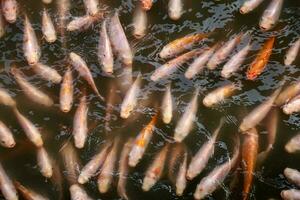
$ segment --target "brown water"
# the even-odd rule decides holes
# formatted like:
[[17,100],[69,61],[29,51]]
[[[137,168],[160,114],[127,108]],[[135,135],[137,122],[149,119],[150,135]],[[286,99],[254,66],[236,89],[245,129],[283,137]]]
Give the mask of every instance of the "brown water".
[[[220,78],[220,67],[214,71],[208,71],[190,81],[184,78],[182,69],[172,77],[172,93],[176,104],[175,119],[168,125],[164,125],[161,121],[157,126],[156,133],[142,161],[136,168],[131,170],[128,180],[128,192],[131,199],[191,199],[197,183],[211,170],[217,165],[226,161],[232,150],[232,135],[237,132],[237,128],[243,116],[266,98],[273,90],[277,88],[282,80],[292,82],[299,79],[300,71],[298,67],[299,60],[292,66],[283,66],[283,57],[288,45],[300,36],[300,2],[295,0],[286,0],[284,6],[279,23],[273,31],[265,33],[260,31],[258,27],[258,22],[263,11],[269,1],[265,1],[261,6],[249,15],[240,15],[238,10],[244,0],[211,1],[207,0],[199,1],[185,1],[185,12],[180,20],[174,22],[167,17],[167,1],[163,0],[156,2],[148,14],[150,22],[147,35],[144,39],[136,40],[131,35],[132,28],[131,23],[135,2],[128,0],[120,1],[100,1],[106,4],[111,11],[118,9],[129,40],[135,51],[135,55],[133,67],[134,78],[140,70],[143,75],[143,86],[138,108],[134,113],[137,117],[130,123],[124,123],[119,117],[119,104],[115,106],[111,124],[111,131],[107,134],[121,134],[125,138],[136,135],[149,120],[154,111],[155,105],[160,104],[165,82],[155,83],[151,82],[149,78],[155,68],[166,62],[157,56],[163,45],[174,39],[190,33],[214,31],[214,35],[204,42],[205,46],[220,40],[224,40],[241,31],[251,31],[255,45],[249,56],[243,69],[253,60],[262,42],[271,35],[276,35],[275,47],[266,70],[259,77],[256,81],[245,81],[245,70],[229,80],[238,83],[242,86],[242,90],[224,104],[214,109],[205,108],[200,102],[196,125],[192,132],[184,141],[193,155],[207,139],[218,124],[221,117],[226,117],[226,123],[218,140],[215,154],[202,174],[191,182],[182,197],[176,197],[172,184],[164,177],[147,193],[141,191],[141,184],[144,173],[156,152],[163,146],[166,141],[170,141],[177,120],[181,115],[196,87],[200,87],[202,101],[203,94],[229,81]],[[22,49],[22,21],[20,17],[16,24],[8,26],[6,35],[0,40],[1,58],[0,86],[9,90],[16,100],[20,111],[41,128],[45,142],[45,146],[53,158],[61,162],[58,152],[62,144],[71,137],[72,123],[74,112],[74,106],[70,113],[64,115],[59,109],[58,102],[59,86],[43,81],[31,71],[24,60]],[[255,175],[255,180],[250,199],[266,199],[270,198],[281,199],[279,194],[282,189],[294,187],[284,179],[282,172],[285,167],[299,168],[300,160],[299,155],[290,155],[285,152],[283,147],[287,140],[299,130],[300,115],[287,116],[280,113],[278,136],[273,150],[261,169]],[[1,106],[0,120],[4,121],[13,131],[17,142],[15,149],[0,149],[0,160],[11,176],[15,179],[54,199],[58,198],[57,194],[50,181],[41,176],[37,167],[34,148],[27,140],[22,130],[13,116],[11,110]],[[64,60],[67,53],[73,51],[83,56],[90,66],[97,85],[101,93],[106,96],[108,90],[111,85],[122,79],[122,69],[116,63],[117,77],[113,78],[105,77],[101,70],[97,60],[96,49],[100,24],[96,24],[91,30],[81,33],[72,33],[67,35],[67,49],[63,48],[60,40],[50,45],[41,39],[42,53],[42,62],[52,66],[63,74],[66,68]],[[89,90],[89,118],[90,134],[84,150],[77,151],[83,163],[87,162],[107,138],[104,128],[105,105]],[[27,98],[16,84],[9,72],[11,62],[17,62],[28,77],[28,80],[52,96],[56,103],[54,107],[48,109],[33,103]],[[38,0],[22,1],[22,11],[26,11],[30,17],[39,38],[42,38],[40,28],[42,3]],[[229,176],[223,186],[207,199],[240,199],[241,187],[230,192],[228,185],[234,176]],[[104,195],[98,193],[95,180],[85,186],[90,195],[98,199],[118,199],[114,183],[111,191]],[[82,2],[72,0],[71,17],[83,15],[85,11]],[[86,84],[76,76],[76,106],[80,95],[79,87]],[[53,18],[57,17],[55,3],[51,4],[49,8]],[[261,150],[265,143],[265,131],[261,130]],[[69,199],[66,180],[65,183],[65,199]],[[122,94],[118,89],[115,93]]]

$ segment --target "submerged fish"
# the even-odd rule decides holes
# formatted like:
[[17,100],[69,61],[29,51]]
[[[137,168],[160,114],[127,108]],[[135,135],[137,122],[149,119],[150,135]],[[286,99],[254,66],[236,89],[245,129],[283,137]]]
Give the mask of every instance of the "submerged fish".
[[6,200],[17,200],[19,199],[17,193],[16,189],[11,179],[7,174],[2,165],[1,163],[0,165],[0,189],[2,194]]
[[283,106],[283,112],[288,115],[292,114],[296,112],[300,112],[300,95],[297,95],[297,96],[291,99],[288,103]]
[[296,96],[296,95],[300,94],[300,81],[297,81],[297,82],[290,85],[282,90],[282,91],[278,96],[275,101],[276,106],[280,106],[279,107],[285,104],[290,100]]
[[10,129],[1,121],[0,122],[0,145],[3,147],[8,148],[12,148],[14,147],[16,143],[12,133]]
[[291,183],[296,184],[299,188],[300,186],[300,172],[298,170],[290,168],[285,168],[284,171],[284,175]]
[[69,13],[71,5],[70,0],[57,0],[56,3],[58,15],[58,28],[61,36],[62,36],[64,44],[66,42],[65,38],[66,22],[67,18],[68,18],[70,13]]
[[16,187],[21,194],[25,200],[48,200],[50,199],[36,192],[31,189],[26,187],[19,182],[17,181],[14,182],[14,183]]
[[137,136],[131,150],[129,154],[129,166],[134,167],[136,166],[144,154],[145,151],[153,135],[154,130],[157,120],[158,114],[157,114],[153,116],[151,120],[142,130]]
[[260,21],[259,25],[262,30],[267,31],[271,29],[275,26],[279,19],[281,12],[284,0],[271,0],[270,4],[269,5],[265,11],[264,11]]
[[11,96],[5,89],[1,88],[0,89],[0,104],[11,107],[15,107],[16,106],[16,102],[15,101]]
[[87,193],[84,189],[83,187],[78,184],[74,184],[70,186],[69,190],[70,192],[71,200],[93,200]]
[[62,79],[62,83],[61,84],[59,100],[60,102],[60,107],[61,111],[65,112],[69,112],[71,110],[73,102],[73,89],[74,91],[73,82],[73,77],[72,72],[70,67],[67,67],[67,69]]
[[74,19],[68,23],[66,29],[71,32],[74,31],[84,31],[88,29],[95,23],[99,21],[103,18],[103,14],[102,12],[98,12],[97,14],[93,16],[89,15],[85,15],[80,17],[78,17]]
[[3,13],[1,9],[0,10],[0,38],[1,38],[5,35],[6,29],[6,22],[2,13]]
[[92,15],[90,16],[95,16],[99,11],[99,0],[83,0],[87,14]]
[[147,31],[148,20],[146,11],[142,9],[140,4],[139,3],[135,9],[133,16],[133,34],[135,38],[139,39],[145,36]]
[[213,155],[214,153],[214,149],[216,141],[217,138],[224,123],[224,119],[221,119],[221,120],[217,128],[212,135],[210,139],[206,142],[205,142],[192,159],[188,167],[187,173],[186,176],[189,180],[191,180],[201,173],[206,166],[209,160]]
[[52,177],[53,171],[52,163],[50,158],[47,152],[44,147],[41,147],[37,149],[37,162],[40,169],[41,174],[45,177],[48,178]]
[[173,113],[173,106],[171,90],[171,84],[168,84],[166,87],[166,88],[162,101],[161,110],[162,118],[163,122],[167,124],[171,122]]
[[192,98],[185,109],[185,110],[183,114],[178,121],[174,131],[174,138],[176,142],[181,142],[185,139],[192,129],[193,125],[194,122],[196,118],[196,114],[198,109],[198,102],[199,88],[197,88]]
[[150,10],[153,4],[153,0],[140,0],[141,5],[142,9],[144,9],[146,11]]
[[240,9],[240,13],[242,14],[246,14],[252,11],[261,4],[264,0],[245,0],[245,1],[241,7]]
[[273,46],[275,41],[275,36],[271,37],[266,41],[255,59],[250,65],[247,71],[247,79],[249,80],[253,80],[257,78],[264,70],[267,64],[272,53]]
[[289,153],[294,153],[300,150],[300,135],[299,133],[297,134],[290,139],[289,140],[285,146],[285,150]]
[[300,38],[298,38],[291,46],[286,53],[285,57],[284,58],[284,64],[287,65],[291,65],[297,57],[299,53],[300,45]]
[[42,0],[43,3],[48,4],[52,3],[52,0]]
[[300,200],[300,190],[294,189],[289,189],[287,190],[280,191],[282,192],[280,194],[281,196],[284,200]]
[[55,29],[52,21],[50,16],[49,15],[48,11],[44,8],[42,16],[42,31],[45,38],[47,42],[51,43],[55,42],[57,38]]
[[183,4],[182,0],[169,0],[168,5],[168,13],[169,17],[173,20],[178,20],[181,16],[183,12]]
[[181,38],[176,39],[173,41],[172,41],[163,47],[164,48],[160,51],[159,56],[164,59],[173,57],[189,49],[195,45],[197,43],[202,40],[206,38],[211,34],[208,33],[195,33],[197,34],[192,34],[185,36]]
[[45,80],[50,81],[56,84],[60,83],[62,79],[61,75],[54,69],[48,66],[41,63],[37,63],[37,64],[31,66],[34,72],[44,79]]
[[7,22],[11,23],[15,23],[17,18],[18,8],[18,4],[17,0],[2,0],[1,2],[2,10],[1,8],[4,17]]

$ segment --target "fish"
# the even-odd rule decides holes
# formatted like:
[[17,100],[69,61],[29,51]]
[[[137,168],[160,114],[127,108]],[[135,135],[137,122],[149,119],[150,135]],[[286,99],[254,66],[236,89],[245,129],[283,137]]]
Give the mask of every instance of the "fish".
[[2,12],[5,19],[8,23],[15,23],[17,19],[18,9],[18,4],[17,0],[2,0],[1,2]]
[[300,81],[294,82],[296,83],[291,84],[282,90],[282,91],[278,96],[275,101],[275,105],[279,107],[285,104],[297,95],[300,94]]
[[256,128],[252,128],[244,133],[244,138],[242,146],[242,166],[244,173],[243,194],[243,200],[244,200],[248,199],[248,195],[250,191],[253,180],[253,176],[256,164],[257,155],[258,151],[258,134]]
[[54,25],[48,12],[46,9],[46,8],[43,9],[42,20],[42,29],[43,35],[48,43],[52,43],[56,41],[57,39],[56,31],[54,27]]
[[176,125],[174,132],[174,138],[176,142],[182,142],[184,139],[190,132],[192,130],[193,124],[196,118],[196,114],[198,109],[198,102],[199,88],[197,88],[194,93],[194,96],[193,96],[185,109],[184,113],[182,115]]
[[102,24],[100,34],[98,46],[98,60],[101,66],[103,71],[108,74],[112,74],[113,72],[113,64],[114,66],[113,54],[110,40],[108,36],[107,29],[107,22],[105,19]]
[[114,139],[112,148],[110,150],[107,155],[97,180],[98,189],[100,193],[106,193],[109,189],[111,186],[115,172],[116,168],[116,164],[118,157],[118,152],[120,144],[120,137],[118,136],[117,135]]
[[162,119],[165,124],[169,124],[171,122],[173,113],[173,104],[171,90],[171,84],[168,84],[166,87],[166,88],[162,101],[161,109]]
[[128,162],[130,167],[135,167],[138,163],[144,154],[146,149],[147,148],[152,137],[154,132],[155,126],[155,125],[157,121],[158,114],[155,114],[152,118],[150,122],[146,125],[136,137],[133,146],[132,144],[132,148],[129,154],[129,162]]
[[101,167],[105,161],[106,158],[108,153],[111,148],[112,144],[112,141],[110,140],[108,141],[106,141],[100,151],[93,156],[90,160],[82,169],[79,175],[78,179],[78,183],[83,184],[87,183],[90,179],[92,176],[96,175],[97,172]]
[[223,45],[216,50],[216,51],[211,57],[207,63],[207,67],[208,69],[213,70],[227,58],[238,44],[241,41],[242,37],[246,34],[242,33],[239,33],[231,39],[223,44]]
[[133,138],[129,138],[126,143],[125,143],[121,152],[119,163],[118,172],[119,170],[119,178],[117,187],[117,191],[119,195],[122,199],[128,200],[129,198],[127,194],[126,188],[128,175],[129,173],[129,164],[128,166],[129,154],[131,149],[134,142],[134,140]]
[[70,0],[57,0],[56,3],[57,10],[58,14],[58,29],[61,36],[62,36],[63,42],[64,43],[66,42],[65,39],[66,21],[70,14],[70,9],[71,5]]
[[290,47],[287,51],[284,58],[284,64],[287,65],[291,65],[295,60],[296,59],[299,52],[300,46],[300,38],[298,38]]
[[215,51],[216,47],[217,49],[218,44],[217,44],[206,50],[196,58],[188,68],[185,73],[184,75],[187,79],[191,79],[195,77],[198,73],[199,74],[205,69],[206,65],[205,65],[208,61]]
[[66,27],[67,31],[71,32],[76,31],[84,31],[88,30],[91,26],[102,19],[103,19],[103,15],[104,16],[102,12],[98,12],[97,14],[93,16],[89,15],[85,15],[83,16],[77,17],[68,23]]
[[192,58],[199,55],[203,52],[203,49],[194,49],[175,58],[171,60],[157,68],[155,70],[153,73],[150,77],[151,80],[154,81],[159,81],[159,80],[167,77],[174,73],[181,65],[185,63]]
[[241,6],[239,11],[240,11],[241,14],[246,14],[252,11],[260,5],[264,0],[245,0],[245,1],[242,6]]
[[239,127],[240,132],[244,132],[252,128],[253,128],[257,125],[264,119],[271,109],[274,104],[274,102],[276,99],[281,90],[281,87],[280,87],[272,93],[272,94],[268,99],[263,102],[244,117]]
[[217,88],[206,95],[203,100],[203,104],[207,107],[212,107],[216,105],[220,104],[220,103],[225,101],[225,99],[233,95],[236,90],[239,89],[234,83],[230,83],[228,84],[227,84]]
[[176,180],[176,195],[178,196],[182,196],[185,189],[187,185],[186,175],[188,164],[187,165],[188,156],[186,151],[184,154],[184,156],[183,161],[181,165],[180,166],[178,173],[178,176]]
[[41,50],[34,30],[31,23],[30,22],[28,17],[25,13],[24,20],[24,25],[23,44],[23,49],[24,55],[29,65],[34,65],[38,63],[41,56]]
[[77,72],[78,70],[79,75],[82,76],[91,87],[98,97],[103,101],[104,101],[104,97],[100,94],[97,88],[90,70],[87,65],[85,61],[84,61],[82,57],[77,54],[73,52],[72,51],[69,55],[70,60],[72,65]]
[[4,199],[9,200],[16,200],[20,199],[18,197],[17,191],[11,179],[7,174],[5,170],[2,165],[1,163],[0,166],[0,189],[2,194],[4,198]]
[[0,144],[2,147],[9,148],[13,148],[16,144],[14,137],[10,129],[1,121],[0,122]]
[[47,178],[51,178],[53,173],[53,168],[51,160],[47,152],[44,147],[41,147],[37,149],[37,162],[40,169],[41,174],[45,177]]
[[275,26],[279,19],[283,5],[284,0],[272,0],[265,11],[263,13],[261,19],[259,23],[259,27],[264,31],[268,31],[272,29]]
[[37,127],[23,115],[19,112],[17,108],[14,108],[13,111],[19,123],[27,137],[37,148],[42,147],[44,142],[43,141],[41,134]]
[[223,67],[221,73],[221,75],[222,77],[227,79],[231,77],[233,73],[237,72],[240,68],[244,61],[245,61],[246,57],[251,49],[252,45],[251,46],[250,42],[246,45],[234,55],[229,59]]
[[61,82],[62,78],[62,76],[54,69],[48,66],[41,63],[37,63],[37,64],[31,66],[34,72],[44,79],[45,80],[50,81],[56,84],[59,84]]
[[145,174],[142,185],[142,190],[145,191],[149,191],[154,185],[161,177],[163,173],[165,167],[165,163],[167,158],[168,148],[169,150],[169,144],[167,143],[158,153],[155,157],[153,161],[148,168]]
[[4,12],[0,9],[0,38],[1,38],[5,35],[6,29],[6,25],[7,27],[6,22],[2,13]]
[[74,90],[73,81],[73,77],[72,72],[70,67],[67,67],[67,69],[62,79],[59,98],[60,104],[60,110],[66,113],[70,111],[72,107],[73,103],[73,96]]
[[4,88],[0,88],[0,104],[10,107],[14,107],[16,106],[16,102],[15,101],[7,91],[8,90],[2,89]]
[[14,181],[14,184],[17,189],[21,194],[25,200],[48,200],[50,199],[46,197],[27,187],[26,187],[19,182],[18,181]]
[[247,71],[247,73],[246,75],[248,80],[253,80],[257,78],[264,70],[265,69],[270,57],[272,53],[273,46],[275,41],[275,36],[271,37],[266,41],[261,49],[255,59],[250,65]]
[[168,3],[168,13],[169,17],[173,20],[177,20],[180,19],[180,18],[183,13],[183,4],[182,0],[169,0]]
[[293,98],[287,103],[283,106],[283,112],[288,115],[290,115],[294,113],[296,113],[300,111],[300,95],[298,95]]
[[99,11],[99,1],[97,0],[83,0],[86,11],[87,14],[93,16],[95,16]]
[[294,189],[290,189],[286,190],[282,190],[280,194],[281,197],[285,200],[300,200],[300,190]]
[[208,195],[213,193],[223,182],[227,176],[234,167],[238,161],[239,157],[240,144],[239,137],[235,143],[235,146],[233,152],[232,158],[230,159],[226,162],[214,168],[206,177],[202,178],[202,179],[199,184],[198,184],[194,193],[194,198],[197,199],[202,199]]
[[153,0],[140,0],[141,6],[143,10],[148,11],[152,8],[153,2]]
[[80,97],[80,102],[78,106],[74,115],[73,124],[73,130],[72,134],[74,138],[75,147],[80,149],[84,147],[88,133],[87,119],[88,117],[88,109],[85,91],[84,91],[81,98]]
[[57,192],[57,194],[56,195],[58,200],[64,200],[64,193],[63,178],[61,168],[59,163],[58,160],[53,160],[52,158],[51,163],[52,161],[53,171],[53,175],[52,175],[50,180],[52,184],[54,187],[55,192]]
[[299,188],[300,186],[300,172],[298,170],[290,168],[288,168],[288,167],[284,169],[284,175],[291,183],[296,184]]
[[147,31],[148,19],[146,11],[142,9],[140,4],[138,4],[135,9],[134,11],[132,23],[133,25],[133,36],[138,39],[140,39],[145,36]]
[[298,133],[290,139],[289,140],[286,144],[285,147],[286,152],[290,153],[294,153],[300,150],[300,134]]
[[93,200],[87,193],[83,187],[78,184],[74,183],[76,184],[71,185],[69,188],[71,199],[72,200]]
[[193,34],[190,34],[180,38],[173,40],[163,47],[159,54],[160,57],[164,59],[171,58],[191,48],[197,43],[206,38],[211,34],[209,33],[197,33]]
[[131,66],[133,61],[133,54],[131,48],[127,39],[123,28],[120,21],[118,11],[117,13],[116,11],[110,19],[108,26],[108,32],[109,36],[112,46],[113,49],[116,53],[121,62],[127,66]]
[[104,124],[106,134],[109,134],[112,130],[111,125],[115,119],[114,118],[114,112],[116,104],[120,102],[120,96],[116,93],[117,89],[117,87],[115,83],[115,81],[113,81],[109,83],[107,99],[106,103],[106,107],[104,121],[105,121]]
[[201,173],[206,166],[210,158],[213,157],[216,140],[224,123],[224,119],[222,118],[219,123],[218,127],[217,128],[214,132],[209,140],[205,142],[192,159],[188,167],[188,169],[186,175],[187,179],[190,180],[194,179],[195,177]]
[[26,96],[34,102],[47,107],[51,107],[54,103],[52,99],[46,94],[36,87],[26,80],[23,73],[18,69],[16,69],[18,68],[14,66],[12,67],[11,68],[11,72],[13,75],[16,81]]
[[142,77],[141,73],[139,73],[136,79],[127,92],[122,103],[121,102],[120,114],[121,118],[126,119],[128,118],[135,107],[137,103],[138,97],[139,96],[142,79]]
[[43,3],[48,4],[52,3],[52,0],[42,0]]

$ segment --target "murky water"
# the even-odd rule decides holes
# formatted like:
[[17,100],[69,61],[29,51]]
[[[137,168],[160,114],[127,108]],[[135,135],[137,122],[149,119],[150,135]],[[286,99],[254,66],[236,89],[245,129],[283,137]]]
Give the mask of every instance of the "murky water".
[[[184,66],[172,78],[172,92],[176,105],[175,118],[168,126],[160,122],[157,126],[156,133],[142,161],[136,168],[132,169],[128,181],[128,192],[131,199],[177,199],[173,186],[166,177],[159,181],[147,194],[141,190],[141,184],[144,173],[157,151],[163,146],[166,141],[170,141],[177,120],[181,115],[196,87],[200,87],[201,97],[209,91],[229,81],[239,83],[243,88],[236,95],[219,107],[212,109],[205,108],[200,102],[196,124],[192,132],[184,141],[193,155],[207,139],[218,124],[221,117],[226,117],[226,125],[218,139],[215,156],[211,160],[203,173],[198,177],[189,183],[182,199],[192,199],[196,185],[207,172],[211,171],[215,166],[226,161],[232,150],[232,136],[236,131],[243,116],[266,98],[283,81],[292,82],[300,79],[299,60],[292,66],[283,66],[283,57],[288,45],[300,36],[300,2],[295,0],[286,0],[284,6],[279,23],[272,32],[261,32],[258,27],[258,22],[263,11],[269,1],[265,1],[260,7],[250,14],[246,15],[239,14],[238,10],[244,0],[208,1],[185,0],[185,12],[180,20],[176,21],[170,20],[167,15],[167,0],[156,1],[148,14],[150,23],[148,29],[148,33],[142,40],[135,40],[131,33],[132,29],[131,23],[135,2],[128,0],[119,1],[100,1],[108,6],[108,10],[119,9],[121,17],[121,21],[126,30],[126,34],[135,52],[133,69],[134,79],[140,70],[143,75],[143,82],[142,95],[139,100],[139,104],[129,124],[119,118],[119,102],[115,107],[110,129],[108,135],[121,134],[124,139],[130,136],[135,136],[150,119],[156,105],[160,104],[165,82],[155,83],[150,81],[150,76],[154,69],[166,62],[158,57],[158,53],[165,44],[174,39],[190,33],[214,31],[214,35],[201,44],[208,45],[220,40],[226,40],[236,33],[243,31],[251,31],[254,47],[243,66],[244,70],[253,59],[262,42],[271,35],[276,35],[275,47],[267,68],[256,81],[245,81],[245,70],[229,80],[220,79],[220,67],[213,71],[207,71],[190,81],[184,78],[183,73]],[[38,126],[42,130],[45,146],[53,158],[61,162],[58,152],[63,143],[71,138],[72,122],[74,111],[74,106],[70,113],[64,115],[59,109],[58,102],[59,86],[42,80],[30,70],[24,59],[22,49],[23,24],[20,17],[16,24],[8,26],[6,35],[0,40],[1,58],[0,86],[6,88],[13,95],[17,102],[19,110]],[[278,136],[273,150],[260,171],[256,173],[251,199],[266,199],[271,198],[280,199],[279,193],[282,189],[294,187],[284,179],[282,172],[285,167],[299,168],[300,159],[299,155],[290,155],[285,152],[283,147],[287,140],[299,130],[300,115],[287,116],[281,113],[279,123]],[[66,68],[65,57],[69,52],[73,51],[83,56],[89,65],[101,94],[107,95],[110,87],[120,81],[124,75],[120,66],[116,64],[116,77],[112,78],[106,77],[101,71],[96,55],[100,24],[96,24],[91,30],[81,33],[72,33],[67,35],[67,48],[63,48],[60,40],[50,45],[41,38],[42,54],[41,61],[53,67],[63,74]],[[1,106],[0,120],[6,123],[13,131],[18,145],[13,149],[0,149],[0,160],[10,175],[16,179],[53,199],[59,198],[50,181],[40,175],[36,162],[35,148],[28,142],[10,109]],[[86,147],[82,150],[78,150],[82,163],[86,163],[97,150],[99,145],[105,142],[107,138],[104,127],[105,105],[89,90],[89,123],[90,131]],[[16,84],[9,71],[11,62],[18,63],[27,76],[29,81],[48,93],[56,102],[55,106],[48,109],[33,103],[28,99]],[[39,37],[42,38],[41,29],[41,19],[42,3],[38,0],[22,1],[22,12],[27,12]],[[234,176],[229,176],[223,186],[207,199],[236,199],[240,199],[241,188],[230,191],[228,185]],[[96,199],[118,199],[114,183],[107,194],[101,196],[97,190],[96,180],[86,185],[87,191]],[[72,0],[71,18],[83,15],[85,11],[82,1]],[[76,77],[75,85],[76,106],[80,95],[79,88],[86,83]],[[265,131],[261,129],[260,143],[263,150],[265,142]],[[55,3],[49,6],[52,17],[57,18]],[[66,180],[65,183],[65,199],[69,199]],[[123,93],[119,89],[114,91],[119,95]]]

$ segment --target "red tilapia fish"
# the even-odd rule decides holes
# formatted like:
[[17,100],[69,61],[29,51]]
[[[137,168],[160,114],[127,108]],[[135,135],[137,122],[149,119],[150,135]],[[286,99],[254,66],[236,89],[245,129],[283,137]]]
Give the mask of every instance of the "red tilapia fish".
[[264,43],[264,45],[258,54],[256,58],[250,65],[247,72],[247,79],[249,80],[253,80],[255,79],[262,73],[266,66],[269,60],[270,54],[271,56],[273,46],[275,41],[275,36],[271,37]]
[[150,10],[153,4],[153,0],[140,0],[141,5],[142,9],[147,11]]

